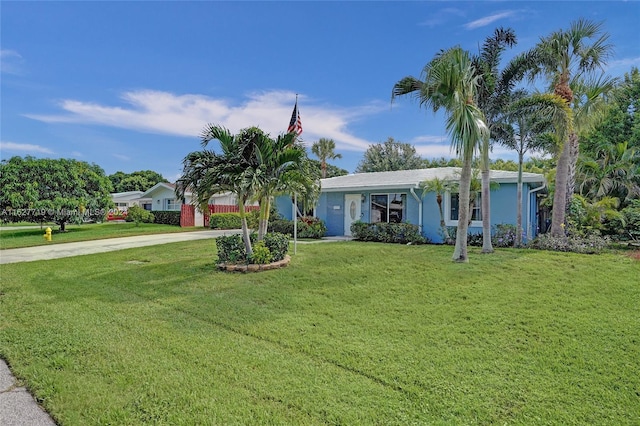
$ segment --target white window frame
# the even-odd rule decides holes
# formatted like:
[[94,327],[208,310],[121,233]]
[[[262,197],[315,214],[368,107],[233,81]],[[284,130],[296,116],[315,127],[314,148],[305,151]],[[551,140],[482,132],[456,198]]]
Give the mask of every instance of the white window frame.
[[181,210],[181,207],[180,207],[182,203],[178,200],[174,198],[173,199],[165,198],[164,201],[164,207],[166,211],[177,211]]
[[[452,192],[447,191],[444,197],[443,203],[444,217],[446,226],[458,226],[458,220],[451,220],[451,198]],[[475,208],[482,214],[481,197],[481,193],[477,192],[477,198],[480,202],[476,203]],[[482,227],[482,220],[473,220],[469,226],[470,227]]]

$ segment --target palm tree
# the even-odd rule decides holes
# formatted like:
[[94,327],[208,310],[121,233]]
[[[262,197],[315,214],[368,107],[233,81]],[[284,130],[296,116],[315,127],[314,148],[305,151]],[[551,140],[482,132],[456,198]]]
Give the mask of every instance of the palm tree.
[[554,129],[553,113],[569,113],[568,107],[562,98],[555,95],[535,95],[531,96],[524,90],[518,90],[512,94],[510,103],[496,123],[496,127],[500,130],[496,132],[498,142],[518,153],[518,172],[516,206],[517,216],[517,230],[514,245],[518,248],[522,243],[522,201],[523,185],[522,178],[524,159],[524,155],[532,150],[554,151],[555,140],[549,136]]
[[[509,89],[515,83],[515,79],[521,79],[521,74],[508,74],[498,70],[502,54],[505,49],[516,44],[516,36],[512,29],[497,28],[492,35],[486,39],[478,55],[472,58],[475,70],[480,82],[477,94],[477,106],[482,110],[492,138],[496,117],[504,106],[505,102],[505,93],[509,93]],[[490,253],[494,251],[492,246],[491,235],[490,206],[490,163],[489,154],[491,147],[487,138],[480,147],[481,157],[481,171],[482,195],[481,200],[482,206],[483,240],[482,253]]]
[[[580,19],[573,22],[567,31],[559,30],[546,37],[541,39],[537,46],[527,54],[534,57],[534,65],[530,73],[531,80],[543,73],[549,80],[555,94],[563,98],[570,106],[574,99],[574,94],[570,86],[571,79],[603,67],[612,51],[612,46],[607,43],[608,34],[602,32],[602,24]],[[563,146],[557,164],[554,198],[553,204],[551,234],[555,236],[564,236],[564,227],[567,205],[567,189],[571,159],[578,151],[578,135],[573,130],[572,119],[562,135]]]
[[319,141],[313,143],[311,149],[312,153],[320,160],[321,164],[321,175],[323,179],[326,178],[327,172],[327,160],[341,159],[342,155],[334,152],[336,147],[335,143],[332,139],[320,138]]
[[229,130],[221,126],[208,124],[203,131],[201,138],[202,147],[206,148],[211,141],[215,140],[219,142],[222,153],[218,154],[213,151],[205,149],[188,154],[183,161],[183,173],[176,183],[176,197],[183,198],[187,189],[191,189],[196,196],[195,203],[200,206],[207,204],[210,197],[216,193],[227,192],[233,193],[236,197],[242,224],[242,234],[246,252],[249,257],[253,254],[247,222],[245,205],[254,195],[258,187],[257,175],[251,161],[255,156],[255,145],[250,143],[256,135],[255,129],[245,129],[237,135],[232,135]]
[[615,144],[605,141],[597,149],[595,158],[583,157],[578,165],[579,192],[583,195],[597,201],[607,197],[615,197],[622,201],[626,201],[640,196],[640,153],[634,148],[630,148],[627,141]]
[[313,174],[308,171],[309,166],[307,160],[306,151],[303,145],[296,142],[296,133],[290,133],[279,135],[275,140],[263,133],[261,137],[256,138],[257,147],[256,154],[256,167],[260,182],[256,195],[259,201],[260,209],[260,214],[258,234],[258,241],[262,240],[266,234],[273,196],[293,190],[306,196],[311,196],[310,188],[319,188],[319,185],[314,185],[317,181]]
[[452,146],[463,161],[460,182],[460,209],[453,260],[457,262],[468,262],[467,249],[467,236],[469,213],[469,187],[471,179],[471,168],[474,155],[481,143],[489,138],[489,130],[485,122],[482,112],[475,103],[479,78],[472,63],[469,53],[457,46],[439,53],[424,67],[421,80],[411,76],[403,78],[393,86],[392,99],[398,96],[412,94],[419,100],[421,106],[428,106],[435,112],[443,108],[446,113],[446,128],[452,139]]
[[438,205],[440,217],[440,226],[444,242],[447,244],[451,244],[451,239],[448,232],[444,218],[443,205],[442,206],[443,199],[443,195],[447,192],[453,189],[452,181],[445,179],[436,178],[424,181],[419,185],[424,189],[422,193],[423,197],[430,192],[436,192],[436,201]]

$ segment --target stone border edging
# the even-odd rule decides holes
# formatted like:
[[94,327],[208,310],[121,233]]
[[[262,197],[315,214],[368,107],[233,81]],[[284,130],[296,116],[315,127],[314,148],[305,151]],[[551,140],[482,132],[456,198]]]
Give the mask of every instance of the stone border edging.
[[269,270],[278,269],[287,266],[290,262],[291,258],[288,254],[283,259],[279,261],[266,264],[231,264],[221,263],[217,264],[218,269],[229,272],[240,272],[244,273],[249,272],[257,272]]

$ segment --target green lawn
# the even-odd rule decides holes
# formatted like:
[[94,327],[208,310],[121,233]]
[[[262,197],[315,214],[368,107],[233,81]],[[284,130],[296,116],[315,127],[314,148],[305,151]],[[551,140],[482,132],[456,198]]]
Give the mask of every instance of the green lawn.
[[230,274],[215,270],[214,242],[204,240],[49,261],[3,265],[0,289],[0,355],[58,421],[65,425],[118,424],[359,424],[404,425],[413,424],[640,425],[640,263],[623,254],[593,256],[523,250],[498,250],[494,255],[480,255],[476,248],[470,250],[471,264],[451,263],[451,246],[406,246],[350,242],[299,245],[289,268],[255,274]]
[[37,246],[41,245],[112,238],[151,234],[195,231],[200,230],[204,230],[207,228],[199,227],[182,228],[178,226],[155,224],[140,224],[137,228],[134,223],[102,223],[98,224],[66,225],[66,232],[62,233],[58,231],[58,226],[51,226],[53,233],[51,242],[47,242],[43,237],[44,231],[39,228],[25,229],[5,229],[0,232],[0,249],[4,249]]

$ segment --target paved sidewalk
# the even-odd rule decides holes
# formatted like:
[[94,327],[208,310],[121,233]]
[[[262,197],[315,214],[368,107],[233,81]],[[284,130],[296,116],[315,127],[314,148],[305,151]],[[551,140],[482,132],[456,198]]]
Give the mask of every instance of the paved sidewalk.
[[32,247],[0,250],[0,264],[34,261],[106,252],[138,247],[163,244],[175,242],[189,241],[214,238],[219,236],[240,233],[240,230],[208,230],[206,231],[199,231],[164,234],[146,235],[77,242],[45,245]]
[[0,425],[5,426],[55,426],[55,422],[51,418],[36,402],[26,389],[17,385],[14,377],[4,361],[0,359]]

